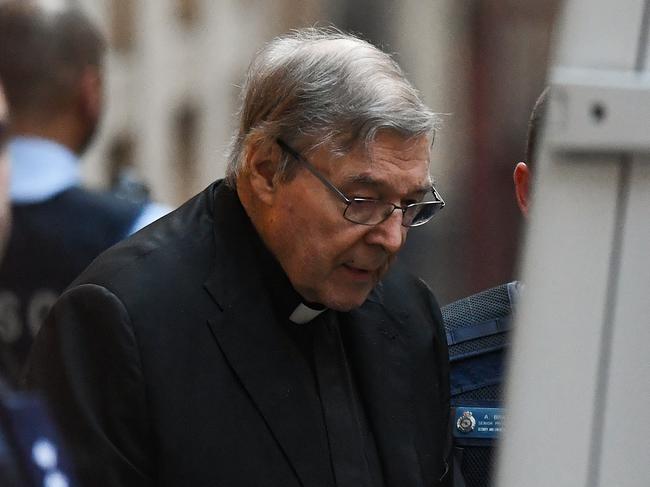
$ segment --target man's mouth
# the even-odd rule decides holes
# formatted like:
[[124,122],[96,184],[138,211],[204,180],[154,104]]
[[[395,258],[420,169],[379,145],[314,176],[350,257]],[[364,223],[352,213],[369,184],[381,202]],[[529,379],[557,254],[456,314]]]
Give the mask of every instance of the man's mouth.
[[350,277],[356,280],[370,280],[376,273],[376,269],[369,269],[355,266],[351,264],[344,264],[342,266]]

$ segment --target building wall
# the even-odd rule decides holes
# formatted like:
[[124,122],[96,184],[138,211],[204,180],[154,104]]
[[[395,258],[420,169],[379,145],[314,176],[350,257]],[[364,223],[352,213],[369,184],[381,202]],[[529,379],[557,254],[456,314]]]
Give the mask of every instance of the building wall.
[[87,157],[85,176],[91,185],[106,186],[109,179],[112,148],[116,142],[131,141],[132,159],[139,175],[151,187],[154,197],[170,204],[179,204],[212,181],[224,174],[226,150],[233,127],[233,115],[237,108],[238,85],[253,54],[265,41],[295,25],[309,25],[322,14],[319,2],[303,2],[295,9],[289,1],[229,0],[80,0],[81,4],[102,26],[109,36],[111,47],[108,57],[106,95],[107,109],[100,135]]
[[431,224],[412,231],[400,260],[430,283],[443,303],[485,287],[514,278],[520,222],[513,197],[510,173],[523,145],[528,110],[542,85],[554,2],[481,0],[392,1],[388,0],[276,0],[76,0],[108,31],[111,45],[107,66],[107,111],[99,137],[87,157],[85,176],[90,185],[107,187],[118,166],[130,164],[151,189],[154,198],[176,206],[225,173],[225,156],[237,107],[238,85],[252,56],[268,39],[293,27],[332,24],[356,32],[394,54],[431,108],[445,115],[433,149],[431,172],[448,206]]

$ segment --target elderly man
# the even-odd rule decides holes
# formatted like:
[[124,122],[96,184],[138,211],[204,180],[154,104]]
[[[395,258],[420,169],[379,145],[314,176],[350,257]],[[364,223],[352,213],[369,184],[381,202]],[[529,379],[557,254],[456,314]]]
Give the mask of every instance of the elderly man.
[[103,111],[103,58],[105,42],[99,30],[78,9],[67,7],[48,9],[39,7],[38,2],[26,0],[0,1],[0,72],[12,116],[9,146],[12,168],[10,194],[14,220],[6,258],[0,267],[0,350],[7,358],[3,372],[9,377],[18,378],[24,366],[33,338],[53,303],[68,284],[102,251],[165,213],[167,209],[144,201],[133,203],[108,194],[84,189],[80,182],[80,158],[92,140]]
[[73,284],[59,300],[36,341],[28,375],[30,386],[41,388],[50,399],[79,463],[81,476],[87,485],[100,486],[371,486],[404,487],[448,485],[448,359],[438,306],[427,287],[418,279],[387,271],[411,228],[428,222],[444,204],[430,182],[429,155],[436,117],[421,101],[392,58],[367,43],[340,32],[306,29],[271,41],[255,58],[244,81],[239,127],[233,142],[226,180],[214,183],[175,212],[103,254]]

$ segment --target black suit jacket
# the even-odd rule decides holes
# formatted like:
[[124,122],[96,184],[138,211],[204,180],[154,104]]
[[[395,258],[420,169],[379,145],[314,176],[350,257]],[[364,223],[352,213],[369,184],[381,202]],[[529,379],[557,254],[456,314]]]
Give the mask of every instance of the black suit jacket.
[[[88,486],[260,486],[299,487],[333,486],[326,437],[318,395],[308,361],[274,317],[269,296],[255,266],[256,233],[234,193],[222,183],[215,183],[176,211],[101,255],[60,298],[35,343],[27,376],[28,384],[46,394],[77,461],[82,479]],[[356,311],[339,315],[341,326],[349,327],[360,393],[375,439],[387,487],[437,486],[447,468],[445,460],[448,424],[448,359],[438,306],[424,283],[398,274],[381,283],[363,306]]]

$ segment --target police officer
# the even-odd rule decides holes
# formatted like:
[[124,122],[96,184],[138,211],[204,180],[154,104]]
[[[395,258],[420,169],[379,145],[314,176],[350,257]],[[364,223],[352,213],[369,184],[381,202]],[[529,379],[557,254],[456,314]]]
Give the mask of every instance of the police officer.
[[65,287],[103,250],[167,212],[167,208],[145,201],[131,202],[108,193],[93,192],[80,187],[79,159],[93,139],[103,110],[102,84],[105,41],[98,29],[77,9],[66,7],[55,10],[41,8],[34,1],[8,1],[0,5],[0,70],[12,115],[9,148],[12,167],[11,196],[14,223],[5,261],[0,269],[0,344],[6,355],[5,374],[14,378],[19,376],[35,334],[52,304]]

